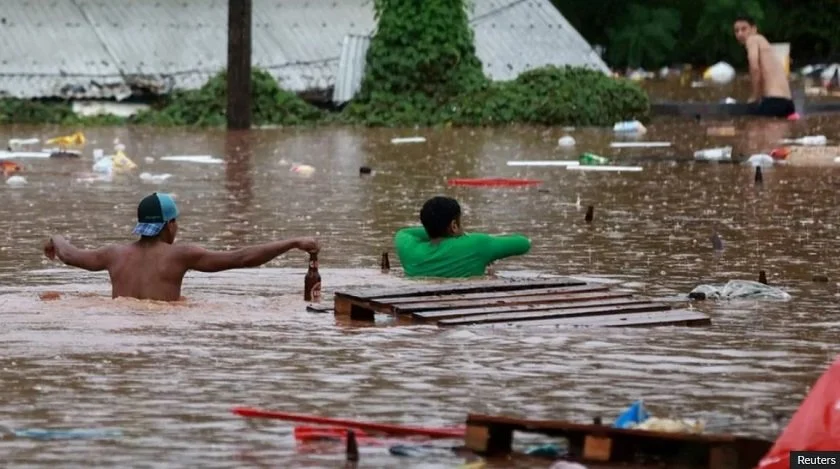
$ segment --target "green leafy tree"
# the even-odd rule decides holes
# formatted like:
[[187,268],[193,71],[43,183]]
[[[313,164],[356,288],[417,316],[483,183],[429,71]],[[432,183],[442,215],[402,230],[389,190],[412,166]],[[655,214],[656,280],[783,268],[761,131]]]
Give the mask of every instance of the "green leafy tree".
[[734,39],[733,26],[735,18],[740,14],[747,14],[753,17],[759,25],[764,18],[764,12],[760,0],[705,0],[704,10],[697,24],[694,44],[698,51],[702,51],[702,59],[707,63],[712,63],[723,60],[740,65],[745,64],[745,54],[742,46]]
[[644,66],[660,66],[668,62],[677,43],[677,34],[680,29],[681,20],[679,11],[671,8],[652,8],[633,3],[629,5],[627,13],[620,26],[608,29],[609,44],[608,53],[611,64],[635,67]]

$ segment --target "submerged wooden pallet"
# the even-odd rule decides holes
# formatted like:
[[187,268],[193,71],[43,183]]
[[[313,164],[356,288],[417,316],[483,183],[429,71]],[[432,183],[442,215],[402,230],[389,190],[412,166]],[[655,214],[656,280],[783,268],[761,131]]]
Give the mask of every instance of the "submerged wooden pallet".
[[605,285],[566,278],[555,278],[527,281],[478,281],[421,286],[398,289],[374,289],[335,293],[334,310],[336,317],[368,321],[373,321],[376,313],[393,314],[403,323],[429,323],[441,326],[481,325],[544,325],[567,326],[634,327],[669,325],[697,326],[710,324],[710,318],[701,312],[690,310],[675,310],[668,304],[635,297],[630,292],[614,290]]
[[514,430],[564,438],[568,441],[569,459],[587,462],[637,464],[643,467],[657,466],[720,469],[753,469],[774,443],[769,441],[741,436],[655,432],[642,430],[620,429],[603,425],[589,425],[558,421],[533,420],[474,414],[467,416],[467,427],[465,435],[465,446],[472,451],[489,456],[499,456],[511,453]]

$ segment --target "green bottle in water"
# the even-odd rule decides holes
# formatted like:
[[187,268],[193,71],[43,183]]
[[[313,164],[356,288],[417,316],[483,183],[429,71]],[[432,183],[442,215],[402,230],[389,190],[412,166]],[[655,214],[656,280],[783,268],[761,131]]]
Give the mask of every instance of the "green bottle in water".
[[579,156],[579,163],[582,165],[606,165],[609,161],[609,159],[589,152],[585,152]]

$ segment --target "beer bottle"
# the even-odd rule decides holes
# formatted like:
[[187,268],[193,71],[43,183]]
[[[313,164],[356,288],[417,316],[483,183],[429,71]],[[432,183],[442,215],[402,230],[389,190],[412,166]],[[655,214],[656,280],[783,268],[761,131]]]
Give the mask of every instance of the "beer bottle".
[[318,261],[316,253],[310,253],[309,266],[305,279],[304,290],[304,301],[313,302],[320,302],[321,296],[321,277],[318,271]]
[[382,273],[388,273],[390,270],[390,265],[389,261],[388,252],[384,252],[382,253],[381,264],[381,269]]

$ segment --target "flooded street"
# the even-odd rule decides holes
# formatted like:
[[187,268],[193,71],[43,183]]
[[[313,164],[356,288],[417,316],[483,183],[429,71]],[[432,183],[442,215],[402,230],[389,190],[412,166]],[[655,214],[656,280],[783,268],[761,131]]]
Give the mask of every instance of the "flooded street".
[[[674,142],[670,148],[609,148],[615,137],[611,130],[575,129],[576,148],[558,148],[562,128],[450,129],[273,129],[240,133],[131,128],[89,129],[85,160],[22,159],[27,186],[0,185],[3,240],[0,251],[0,425],[11,428],[117,428],[123,436],[109,441],[73,440],[56,443],[9,437],[0,442],[2,461],[22,467],[342,467],[343,445],[302,446],[293,440],[291,422],[245,420],[230,413],[231,406],[247,406],[362,420],[433,426],[462,424],[468,412],[587,421],[599,415],[609,422],[634,399],[643,398],[653,415],[707,419],[710,428],[774,439],[779,430],[777,414],[788,418],[837,352],[840,168],[765,167],[763,188],[753,187],[753,168],[745,165],[694,163],[692,153],[698,149],[733,144],[735,156],[770,151],[780,138],[817,134],[840,139],[840,128],[832,116],[813,116],[798,122],[655,120],[643,140]],[[404,285],[407,280],[379,272],[379,254],[388,249],[393,266],[398,266],[391,239],[398,228],[419,224],[419,208],[430,195],[449,194],[461,201],[467,231],[520,232],[532,238],[531,253],[496,264],[502,276],[544,274],[600,277],[655,297],[683,296],[700,284],[757,279],[759,270],[794,297],[791,302],[743,301],[696,303],[714,322],[706,328],[621,329],[362,327],[337,326],[332,314],[306,313],[302,293],[307,256],[295,250],[258,269],[186,276],[183,292],[187,304],[169,305],[111,298],[107,274],[70,269],[46,260],[40,248],[50,234],[62,234],[83,247],[131,241],[138,200],[156,190],[174,193],[181,209],[179,240],[222,249],[294,236],[318,235],[323,245],[320,261],[326,303],[337,289]],[[76,173],[91,171],[91,148],[111,149],[117,137],[140,168],[109,183],[78,183]],[[574,159],[584,150],[645,167],[642,172],[584,172],[555,167],[508,167],[508,160]],[[464,458],[415,459],[390,457],[386,447],[362,447],[360,467],[456,467]],[[457,177],[523,177],[544,179],[542,186],[522,189],[447,187],[446,179]],[[0,139],[63,136],[77,129],[0,127]],[[165,155],[211,155],[225,159],[224,165],[161,161]],[[736,125],[735,137],[708,137],[708,126]],[[136,176],[141,172],[173,174],[164,183],[146,184]],[[294,161],[316,167],[310,178],[289,171]],[[392,145],[391,137],[426,136],[426,143]],[[724,251],[716,254],[708,237],[717,230],[725,244]],[[593,226],[583,223],[587,205],[596,207]],[[41,301],[43,291],[62,292],[60,301]],[[370,166],[375,174],[360,177],[359,166]],[[816,274],[829,276],[828,284],[811,281]]]

